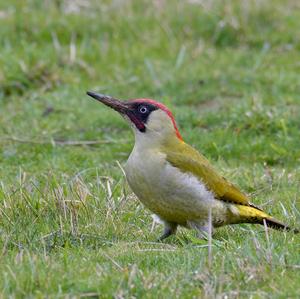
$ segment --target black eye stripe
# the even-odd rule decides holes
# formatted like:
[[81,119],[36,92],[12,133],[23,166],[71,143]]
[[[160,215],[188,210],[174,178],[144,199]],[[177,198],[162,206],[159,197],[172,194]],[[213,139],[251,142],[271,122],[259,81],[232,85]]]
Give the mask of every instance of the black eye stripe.
[[158,107],[152,104],[145,102],[136,102],[132,104],[131,108],[132,118],[135,125],[140,132],[146,132],[146,128],[145,126],[149,118],[150,114],[154,111],[159,109]]

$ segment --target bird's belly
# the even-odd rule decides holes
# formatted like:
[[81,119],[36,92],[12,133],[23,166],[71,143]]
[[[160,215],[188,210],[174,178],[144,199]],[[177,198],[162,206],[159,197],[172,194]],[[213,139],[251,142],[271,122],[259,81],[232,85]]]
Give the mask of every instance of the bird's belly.
[[168,163],[160,164],[156,163],[152,160],[148,158],[148,162],[144,160],[142,164],[133,163],[129,160],[125,168],[126,176],[129,184],[132,190],[147,208],[164,220],[177,223],[185,226],[190,221],[201,221],[207,219],[209,211],[211,208],[214,218],[220,221],[224,221],[220,218],[224,217],[226,208],[223,203],[215,199],[213,194],[207,189],[203,183],[193,176],[187,173],[183,173]]

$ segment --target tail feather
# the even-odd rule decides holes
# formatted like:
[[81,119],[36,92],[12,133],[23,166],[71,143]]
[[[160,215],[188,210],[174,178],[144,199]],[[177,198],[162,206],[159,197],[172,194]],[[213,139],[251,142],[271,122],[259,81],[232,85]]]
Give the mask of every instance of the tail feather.
[[291,231],[295,233],[299,233],[299,230],[297,229],[292,228],[276,219],[272,217],[258,208],[254,206],[243,206],[239,205],[238,207],[239,213],[235,223],[255,223],[263,225],[266,223],[267,226],[274,229],[279,230],[284,230]]
[[264,225],[264,219],[265,221],[267,226],[277,230],[282,230],[293,231],[295,233],[299,233],[299,230],[292,228],[285,224],[281,222],[274,218],[270,217],[266,218],[263,218],[261,223],[260,224]]

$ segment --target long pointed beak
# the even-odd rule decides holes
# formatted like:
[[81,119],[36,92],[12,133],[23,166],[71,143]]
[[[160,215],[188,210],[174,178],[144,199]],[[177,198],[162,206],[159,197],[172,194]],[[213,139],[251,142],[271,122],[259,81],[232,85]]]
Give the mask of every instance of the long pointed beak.
[[127,104],[126,106],[126,102],[123,102],[114,98],[110,96],[96,93],[88,91],[87,94],[97,100],[113,109],[122,114],[126,114],[127,111],[128,113],[129,108]]

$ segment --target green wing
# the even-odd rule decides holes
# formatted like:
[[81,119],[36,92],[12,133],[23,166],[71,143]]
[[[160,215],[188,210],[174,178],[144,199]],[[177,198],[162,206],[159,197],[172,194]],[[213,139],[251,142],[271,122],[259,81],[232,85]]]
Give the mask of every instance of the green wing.
[[177,149],[175,150],[165,150],[167,155],[166,159],[171,165],[178,168],[183,172],[187,172],[191,173],[201,180],[206,185],[208,189],[214,193],[216,197],[220,200],[231,202],[238,204],[253,206],[249,201],[248,197],[244,194],[236,187],[225,179],[225,178],[218,174],[216,170],[212,167],[210,163],[206,158],[193,148],[182,141],[179,147],[172,147]]

